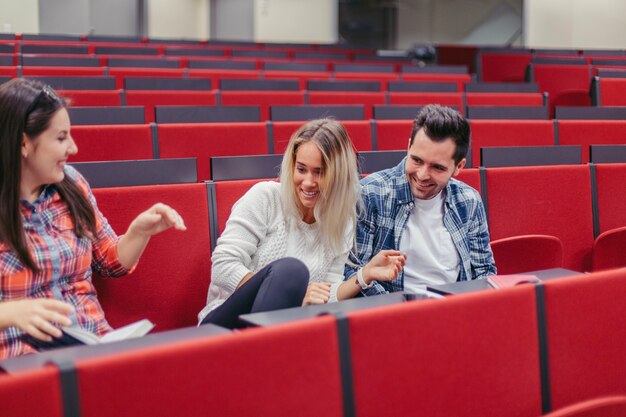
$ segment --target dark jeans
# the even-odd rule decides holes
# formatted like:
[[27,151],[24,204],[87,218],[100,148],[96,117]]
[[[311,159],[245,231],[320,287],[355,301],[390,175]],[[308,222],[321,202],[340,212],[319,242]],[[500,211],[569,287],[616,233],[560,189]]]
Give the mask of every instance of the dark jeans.
[[244,327],[239,321],[239,315],[244,314],[269,311],[300,306],[306,293],[309,279],[309,270],[300,260],[293,258],[281,258],[269,264],[259,271],[249,280],[240,287],[221,305],[212,311],[203,319],[201,324],[212,323],[224,327],[232,329]]

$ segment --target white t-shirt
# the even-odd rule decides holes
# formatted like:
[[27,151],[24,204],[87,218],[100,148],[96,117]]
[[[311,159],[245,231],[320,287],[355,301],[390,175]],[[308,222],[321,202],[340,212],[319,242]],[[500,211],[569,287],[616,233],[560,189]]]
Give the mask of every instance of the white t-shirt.
[[427,285],[445,284],[456,281],[460,270],[460,260],[450,234],[445,227],[443,221],[445,197],[445,192],[443,191],[436,196],[428,200],[414,199],[415,208],[408,219],[400,239],[399,250],[407,253],[407,259],[404,271],[404,290],[411,293],[417,293],[424,292]]

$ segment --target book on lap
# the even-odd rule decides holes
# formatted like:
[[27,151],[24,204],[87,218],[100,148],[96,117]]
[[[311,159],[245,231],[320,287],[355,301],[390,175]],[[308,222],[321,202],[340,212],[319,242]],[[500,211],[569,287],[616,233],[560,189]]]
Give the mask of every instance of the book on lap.
[[541,282],[541,279],[535,275],[527,274],[513,274],[509,275],[494,275],[487,277],[487,281],[491,287],[496,288],[506,288],[528,283],[532,283],[533,284]]
[[48,342],[37,339],[27,335],[27,342],[39,350],[43,350],[68,346],[77,345],[93,345],[118,341],[141,337],[145,335],[153,329],[154,325],[150,320],[145,319],[122,327],[112,331],[100,337],[84,329],[77,327],[68,327],[62,328],[63,335]]

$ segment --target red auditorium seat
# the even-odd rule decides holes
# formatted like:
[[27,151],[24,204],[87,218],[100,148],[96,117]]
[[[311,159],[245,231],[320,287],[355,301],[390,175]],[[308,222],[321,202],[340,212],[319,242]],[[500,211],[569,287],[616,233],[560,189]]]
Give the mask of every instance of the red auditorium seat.
[[[521,286],[510,290],[488,291],[450,297],[445,300],[429,300],[397,304],[348,314],[351,345],[356,415],[361,417],[398,416],[498,416],[521,417],[541,414],[541,392],[535,293],[534,286]],[[383,396],[372,394],[385,392]]]
[[[340,121],[345,127],[354,145],[356,151],[372,151],[371,124],[369,120],[365,121]],[[272,122],[274,142],[274,153],[279,154],[284,153],[287,147],[289,140],[292,135],[304,122]]]
[[457,82],[457,91],[464,91],[464,85],[472,80],[470,74],[448,74],[426,73],[412,73],[404,72],[402,75],[402,81],[412,81],[435,82]]
[[205,184],[167,185],[106,188],[94,189],[99,208],[107,218],[113,229],[120,235],[125,233],[132,220],[140,213],[159,201],[177,210],[185,221],[187,231],[169,230],[152,237],[134,272],[119,279],[112,279],[95,276],[94,280],[107,320],[115,328],[146,318],[155,323],[155,331],[168,330],[197,324],[197,313],[204,307],[210,279],[211,267],[211,255],[208,198]]
[[626,415],[626,396],[620,395],[618,396],[607,396],[579,402],[552,412],[543,415],[545,417],[622,417]]
[[563,247],[561,241],[556,236],[538,235],[523,235],[493,240],[491,242],[491,246],[493,253],[498,274],[515,274],[529,271],[533,271],[554,268],[561,268],[563,264]]
[[82,417],[137,416],[180,416],[197,417],[215,415],[225,415],[233,417],[262,416],[343,417],[342,391],[337,334],[335,318],[328,316],[272,328],[251,329],[246,331],[185,341],[97,358],[77,360],[76,364],[81,413]]
[[377,120],[375,123],[375,129],[377,141],[377,150],[408,150],[409,142],[413,124],[413,120]]
[[476,164],[480,161],[480,148],[490,146],[531,146],[554,145],[554,130],[553,121],[543,120],[472,120],[470,122],[472,135],[471,140],[472,161]]
[[589,106],[591,103],[589,94],[589,90],[591,81],[591,70],[589,65],[569,65],[547,64],[531,64],[532,80],[538,83],[541,91],[547,92],[549,96],[550,107],[559,106]]
[[221,105],[257,105],[260,109],[262,121],[270,120],[270,106],[275,105],[305,105],[304,91],[221,91]]
[[518,53],[496,52],[484,52],[479,54],[480,81],[485,82],[521,82],[525,81],[525,74],[526,68],[531,60],[531,54],[526,52]]
[[389,95],[389,104],[400,104],[404,105],[408,104],[413,105],[419,105],[438,104],[446,106],[455,106],[463,115],[464,111],[463,93],[459,92],[455,93],[417,93],[395,92],[391,92]]
[[[64,67],[54,66],[46,67],[43,66],[39,67],[22,67],[22,77],[39,76],[103,76],[105,75],[103,67]],[[118,86],[118,88],[123,88],[123,86]]]
[[621,227],[626,225],[626,199],[622,198],[624,194],[624,186],[626,183],[626,163],[616,163],[612,164],[597,164],[595,168],[596,170],[596,178],[598,205],[599,233]]
[[158,137],[160,158],[170,158],[193,157],[198,158],[198,181],[211,180],[210,169],[210,156],[217,156],[255,155],[268,153],[268,144],[266,124],[260,121],[259,123],[222,123],[164,124],[158,125]]
[[592,269],[596,271],[622,267],[626,267],[626,226],[609,230],[599,235],[594,242],[592,258]]
[[600,104],[603,106],[626,106],[626,79],[614,78],[603,78],[601,77],[599,82],[600,94]]
[[2,402],[2,417],[29,417],[34,416],[61,417],[65,416],[62,402],[59,371],[55,366],[45,366],[33,370],[23,371],[13,374],[0,374],[0,398]]
[[563,267],[577,271],[588,271],[591,267],[591,251],[594,239],[593,230],[590,171],[587,165],[562,165],[556,166],[497,168],[486,168],[488,207],[488,219],[491,240],[516,236],[537,234],[554,236],[560,239],[563,245]]
[[624,395],[626,391],[626,362],[623,357],[626,346],[626,313],[624,301],[621,295],[626,294],[626,268],[612,271],[594,273],[583,277],[575,277],[545,281],[545,297],[552,407],[555,410],[584,400],[611,395]]
[[461,170],[456,179],[457,179],[469,185],[478,191],[482,193],[480,181],[480,173],[479,169],[475,168],[466,168]]
[[334,105],[337,104],[358,104],[365,105],[365,118],[370,120],[373,116],[373,106],[377,104],[386,104],[385,92],[336,92],[314,91],[309,91],[308,96],[309,104],[313,105],[318,104]]
[[626,143],[626,121],[622,120],[558,120],[558,127],[559,145],[581,145],[582,153],[582,162],[585,163],[589,162],[589,145],[594,144],[622,144]]
[[213,105],[217,103],[215,91],[148,91],[126,90],[126,101],[127,105],[131,106],[135,105],[144,106],[145,110],[145,123],[151,123],[155,121],[155,106],[160,105],[196,105],[200,106]]
[[121,106],[121,90],[58,90],[58,93],[62,96],[70,99],[70,106]]
[[232,207],[253,185],[261,181],[266,181],[263,179],[252,179],[250,180],[224,181],[219,181],[215,182],[216,203],[217,231],[218,236],[223,232],[226,222],[230,215]]
[[71,132],[78,148],[78,153],[70,157],[70,162],[102,161],[119,160],[153,159],[153,151],[151,127],[147,125],[91,125],[89,126],[73,126]]
[[124,78],[129,77],[156,77],[160,78],[169,77],[176,77],[181,78],[185,72],[185,69],[181,68],[144,68],[122,67],[108,68],[109,75],[116,77],[116,88],[123,89],[124,87]]
[[543,93],[465,93],[467,106],[484,106],[482,105],[491,106],[543,106]]

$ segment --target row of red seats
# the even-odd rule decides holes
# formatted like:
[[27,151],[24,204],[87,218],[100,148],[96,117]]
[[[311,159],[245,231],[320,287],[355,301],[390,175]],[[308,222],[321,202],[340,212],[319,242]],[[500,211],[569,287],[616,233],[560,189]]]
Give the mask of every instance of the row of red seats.
[[[194,157],[198,159],[198,177],[200,181],[210,179],[210,156],[260,155],[274,153],[283,153],[291,135],[302,122],[262,122],[255,123],[167,124],[98,126],[73,126],[72,133],[79,149],[79,153],[72,157],[71,162],[145,159],[160,158],[183,158]],[[471,120],[472,137],[471,158],[474,165],[480,162],[480,149],[484,147],[505,146],[582,145],[582,163],[589,163],[589,146],[593,144],[626,144],[626,121],[587,121],[565,120],[552,121],[482,120]],[[343,122],[347,129],[357,151],[386,150],[406,150],[413,121],[364,120]]]
[[[189,416],[226,415],[371,417],[384,415],[473,416],[538,416],[579,402],[605,396],[626,394],[624,350],[626,346],[626,319],[621,298],[614,295],[626,292],[626,273],[624,269],[545,282],[541,287],[525,285],[514,288],[453,296],[445,300],[414,301],[348,313],[345,317],[325,316],[274,327],[255,329],[71,359],[59,369],[53,365],[0,377],[0,393],[3,399],[3,416],[42,415],[60,417],[72,412],[88,417],[119,415],[148,416]],[[429,393],[416,401],[415,392]]]

